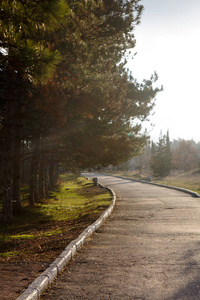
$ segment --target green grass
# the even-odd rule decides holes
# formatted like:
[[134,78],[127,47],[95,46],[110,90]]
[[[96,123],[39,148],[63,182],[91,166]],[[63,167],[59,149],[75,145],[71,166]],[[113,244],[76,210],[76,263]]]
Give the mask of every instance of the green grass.
[[9,251],[4,253],[0,253],[0,257],[4,258],[8,258],[19,255],[20,253],[20,251],[11,251],[9,252]]
[[[22,191],[23,195],[22,206],[23,204],[23,214],[14,217],[12,221],[6,224],[0,221],[0,257],[9,257],[15,255],[16,251],[17,251],[15,246],[11,252],[10,249],[5,249],[4,244],[14,244],[35,241],[39,239],[62,235],[62,233],[73,229],[79,221],[95,216],[97,218],[101,213],[104,210],[110,205],[111,195],[107,190],[94,187],[93,182],[82,177],[77,177],[73,175],[62,175],[60,178],[60,183],[58,187],[50,192],[50,197],[32,207],[28,206],[28,202],[27,198],[28,192],[27,187],[23,187]],[[71,227],[67,228],[65,227],[66,222],[72,223]]]
[[32,239],[36,237],[32,234],[16,234],[14,235],[6,236],[6,239],[9,240],[13,239],[17,240],[22,239],[20,240],[27,239]]

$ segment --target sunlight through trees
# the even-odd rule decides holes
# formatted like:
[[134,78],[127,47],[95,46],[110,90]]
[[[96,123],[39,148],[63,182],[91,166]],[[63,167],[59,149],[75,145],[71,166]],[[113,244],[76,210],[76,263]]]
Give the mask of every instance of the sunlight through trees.
[[[90,167],[106,166],[111,163],[117,164],[137,154],[146,142],[147,136],[141,133],[141,126],[139,120],[144,121],[152,111],[156,94],[162,89],[152,87],[158,76],[139,83],[133,78],[125,68],[126,63],[124,56],[130,48],[135,47],[135,40],[133,30],[140,20],[142,7],[137,0],[123,1],[110,0],[98,1],[91,0],[87,1],[44,0],[39,2],[34,0],[26,1],[11,1],[3,0],[0,5],[1,18],[0,47],[0,74],[1,78],[0,103],[1,124],[0,131],[0,150],[2,205],[3,217],[5,221],[11,219],[14,213],[21,213],[21,199],[19,189],[21,182],[29,184],[29,204],[32,205],[44,197],[48,196],[49,189],[53,187],[58,177],[58,168],[60,164],[71,170],[78,170]],[[127,136],[131,131],[131,137]]]

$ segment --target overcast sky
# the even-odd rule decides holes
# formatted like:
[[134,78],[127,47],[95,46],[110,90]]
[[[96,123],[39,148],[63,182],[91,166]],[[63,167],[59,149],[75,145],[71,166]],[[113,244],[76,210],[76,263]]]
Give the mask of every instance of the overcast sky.
[[156,106],[154,110],[154,116],[151,117],[151,122],[155,125],[150,134],[154,141],[158,139],[160,131],[164,133],[169,129],[170,139],[176,139],[180,138],[189,139],[193,139],[200,142],[200,0],[142,0],[141,3],[144,7],[141,24],[135,28],[136,46],[133,51],[138,53],[133,60],[130,59],[127,66],[132,71],[132,75],[140,81],[147,79],[156,71],[159,77],[158,86],[163,85],[164,91],[158,94],[156,98]]

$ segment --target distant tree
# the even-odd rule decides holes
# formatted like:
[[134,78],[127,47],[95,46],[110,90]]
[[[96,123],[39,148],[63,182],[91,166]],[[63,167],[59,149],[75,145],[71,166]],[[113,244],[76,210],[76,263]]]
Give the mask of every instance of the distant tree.
[[155,153],[156,149],[156,143],[152,141],[151,144],[151,157],[153,157]]
[[186,140],[182,139],[184,140],[179,140],[179,142],[177,148],[174,150],[173,155],[173,161],[172,159],[173,164],[176,168],[181,170],[188,171],[192,169],[193,168],[198,166],[198,153],[197,149],[193,146],[193,141]]
[[132,166],[138,170],[140,175],[142,175],[143,171],[146,173],[147,172],[149,172],[151,159],[151,147],[149,143],[148,142],[140,152],[142,153],[138,156],[134,157],[133,161],[132,162]]
[[154,176],[161,178],[165,177],[170,174],[170,172],[172,168],[172,153],[170,147],[170,143],[169,134],[167,131],[167,134],[163,136],[161,132],[160,136],[159,141],[156,146],[153,152],[153,154],[151,168],[153,172]]

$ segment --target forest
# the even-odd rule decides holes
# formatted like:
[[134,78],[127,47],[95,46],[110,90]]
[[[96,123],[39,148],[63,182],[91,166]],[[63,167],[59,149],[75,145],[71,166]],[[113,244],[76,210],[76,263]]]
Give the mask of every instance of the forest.
[[135,45],[134,29],[139,24],[143,8],[138,0],[104,0],[100,1],[88,0],[73,1],[67,0],[46,0],[40,1],[2,0],[0,6],[0,170],[0,182],[2,217],[5,222],[12,219],[13,215],[22,213],[22,207],[20,189],[21,185],[27,185],[29,189],[28,201],[30,206],[48,196],[49,190],[55,186],[59,173],[63,169],[77,173],[84,169],[105,167],[111,164],[116,165],[138,154],[147,142],[148,136],[142,132],[142,121],[146,120],[154,107],[156,94],[163,88],[155,88],[156,73],[141,83],[136,80],[126,67],[126,58]]

